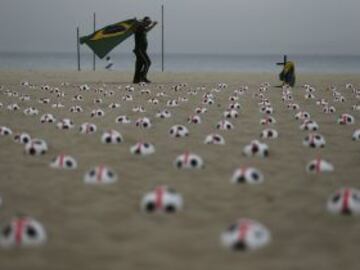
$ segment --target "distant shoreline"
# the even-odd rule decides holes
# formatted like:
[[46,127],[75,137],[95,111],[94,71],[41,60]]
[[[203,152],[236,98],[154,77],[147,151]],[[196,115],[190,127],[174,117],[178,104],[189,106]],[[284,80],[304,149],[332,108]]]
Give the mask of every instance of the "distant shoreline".
[[[261,57],[274,57],[272,56],[280,57],[284,56],[282,52],[276,53],[250,53],[232,52],[228,53],[206,52],[166,52],[166,55],[174,55],[205,56],[226,57],[237,56],[252,57],[256,56]],[[39,55],[44,54],[49,55],[53,54],[57,55],[66,54],[76,54],[76,50],[72,51],[0,51],[0,55],[13,54],[13,55],[17,54],[30,55]],[[334,54],[330,53],[290,53],[286,52],[289,56],[294,57],[314,57],[312,56],[321,57],[360,57],[360,54],[349,54],[343,53],[345,54],[338,53]],[[117,51],[111,52],[111,55],[133,55],[131,49],[127,51]],[[87,49],[81,50],[81,55],[92,55],[92,52]],[[160,56],[162,52],[149,50],[149,53],[155,56]]]
[[[74,70],[9,70],[0,70],[0,85],[10,82],[17,84],[25,80],[35,84],[50,83],[58,84],[61,82],[69,82],[77,84],[86,83],[124,84],[131,84],[133,76],[133,71],[115,71],[111,72],[103,71],[84,71],[78,72]],[[280,85],[277,73],[269,72],[179,72],[150,72],[150,77],[154,85],[167,84],[174,84],[184,82],[195,83],[201,85],[212,85],[215,83],[224,82],[235,86],[247,84],[247,82],[256,82],[258,85],[263,82],[269,82],[273,85]],[[297,88],[302,87],[304,84],[316,81],[326,82],[329,86],[335,83],[341,82],[345,85],[347,82],[351,82],[359,78],[360,73],[345,74],[337,73],[297,73]]]
[[[175,72],[253,72],[257,73],[270,72],[279,73],[281,68],[275,64],[283,59],[282,55],[259,55],[201,54],[168,54],[165,55],[165,70]],[[41,70],[75,70],[77,67],[77,60],[75,52],[71,53],[0,53],[0,69]],[[295,62],[297,72],[314,73],[340,73],[344,74],[353,73],[360,73],[360,56],[349,56],[337,55],[327,56],[321,55],[313,56],[289,55],[289,59]],[[133,71],[135,62],[134,55],[128,53],[124,54],[115,53],[110,55],[114,64],[113,69],[118,71]],[[92,70],[92,55],[84,52],[81,56],[81,66],[83,70]],[[161,56],[150,51],[150,55],[152,62],[151,71],[161,71]],[[104,70],[107,61],[101,59],[97,59],[97,70]]]
[[[59,74],[68,74],[73,72],[87,74],[94,74],[111,75],[118,73],[123,74],[133,74],[133,70],[113,70],[109,71],[105,70],[98,70],[94,71],[89,69],[77,71],[76,69],[59,69],[55,68],[53,69],[49,68],[43,69],[25,69],[17,68],[19,69],[4,68],[0,68],[0,74],[9,72],[30,73]],[[182,74],[180,75],[193,74],[199,74],[208,75],[215,74],[219,75],[223,74],[227,74],[258,75],[265,75],[278,74],[277,72],[267,71],[216,71],[208,70],[210,71],[196,70],[191,70],[189,71],[163,71],[165,72],[157,71],[150,71],[150,73],[157,75]],[[318,75],[331,76],[331,75],[340,76],[344,74],[347,75],[352,75],[356,76],[360,75],[360,72],[301,72],[297,71],[296,74],[306,76],[314,76]]]

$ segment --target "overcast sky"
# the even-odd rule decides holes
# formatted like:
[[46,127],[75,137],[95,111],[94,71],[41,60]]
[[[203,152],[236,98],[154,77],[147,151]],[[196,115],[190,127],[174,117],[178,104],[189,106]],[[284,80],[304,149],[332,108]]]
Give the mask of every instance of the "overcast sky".
[[[97,12],[97,23],[99,27],[125,19],[147,15],[156,20],[161,20],[160,5],[165,1],[165,20],[166,52],[237,54],[280,54],[284,53],[311,54],[360,54],[360,0],[212,0],[50,0],[0,0],[0,51],[75,51],[75,27],[80,26],[81,34],[90,34],[92,27],[92,12]],[[161,27],[157,27],[149,34],[150,52],[160,52]],[[119,52],[131,51],[133,40],[132,38],[115,50]],[[84,46],[82,50],[88,50]]]

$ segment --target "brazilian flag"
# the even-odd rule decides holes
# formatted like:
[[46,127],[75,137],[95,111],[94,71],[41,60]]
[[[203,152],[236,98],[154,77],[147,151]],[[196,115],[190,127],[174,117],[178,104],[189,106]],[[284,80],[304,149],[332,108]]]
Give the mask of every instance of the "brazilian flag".
[[80,44],[87,44],[98,57],[102,59],[114,48],[129,37],[134,33],[135,25],[137,23],[136,19],[131,19],[110,25],[109,25],[97,31],[90,35],[86,36],[80,38]]

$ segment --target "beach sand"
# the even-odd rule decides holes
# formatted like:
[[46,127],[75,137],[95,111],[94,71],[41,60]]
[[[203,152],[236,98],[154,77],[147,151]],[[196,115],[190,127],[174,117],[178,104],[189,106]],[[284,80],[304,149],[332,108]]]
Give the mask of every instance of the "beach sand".
[[[42,247],[23,249],[0,250],[0,270],[31,270],[82,269],[90,270],[137,269],[209,269],[278,269],[359,269],[360,217],[335,216],[326,212],[326,202],[329,196],[339,188],[345,186],[359,188],[360,158],[359,143],[351,140],[353,131],[359,127],[358,122],[351,126],[340,126],[335,122],[341,113],[350,112],[359,122],[359,113],[350,109],[356,103],[349,90],[345,90],[345,83],[351,82],[358,88],[360,84],[360,75],[298,74],[298,86],[294,90],[295,101],[317,121],[327,142],[325,148],[317,150],[304,147],[302,142],[307,133],[300,130],[294,111],[289,111],[281,100],[281,89],[271,87],[267,94],[273,105],[279,139],[266,141],[271,149],[269,158],[247,158],[242,155],[243,147],[258,136],[263,128],[259,123],[262,116],[253,95],[262,82],[278,85],[277,74],[201,73],[152,73],[151,95],[141,95],[137,86],[133,102],[122,101],[125,86],[130,83],[133,74],[124,72],[26,71],[4,71],[0,72],[0,85],[7,89],[32,96],[28,103],[1,93],[0,125],[9,127],[15,132],[25,131],[36,137],[45,139],[49,145],[48,153],[40,157],[31,157],[24,154],[23,146],[13,142],[12,137],[0,137],[0,195],[5,203],[0,208],[0,225],[18,214],[27,214],[42,222],[48,232],[48,242]],[[268,227],[272,234],[272,241],[262,249],[249,252],[234,252],[221,247],[220,233],[240,217],[253,218]],[[151,215],[140,212],[139,207],[142,195],[160,184],[167,184],[184,196],[184,210],[174,215]],[[203,121],[201,125],[187,124],[187,118],[201,102],[204,91],[195,96],[187,95],[187,91],[203,85],[210,91],[220,82],[228,83],[228,88],[216,95],[215,105],[208,106],[208,112],[201,116]],[[239,117],[231,121],[235,127],[232,131],[216,131],[215,126],[222,117],[233,91],[245,84],[250,90],[238,100],[242,106]],[[111,185],[93,186],[83,184],[83,175],[92,167],[102,163],[108,165],[118,174],[119,181]],[[230,185],[230,178],[237,167],[254,165],[264,173],[265,181],[260,185]],[[65,92],[65,97],[59,100],[67,107],[55,110],[48,104],[37,103],[40,97],[51,97],[52,104],[57,99],[47,91],[33,90],[20,86],[20,82],[26,80],[38,86],[45,84],[59,88]],[[175,158],[188,149],[204,158],[205,169],[192,171],[177,170],[172,164]],[[324,114],[314,100],[305,100],[303,87],[306,82],[317,87],[316,96],[327,98],[337,109],[336,114]],[[319,156],[328,160],[336,166],[333,173],[311,176],[305,172],[306,163]],[[60,153],[70,154],[78,160],[79,168],[73,171],[61,171],[49,168],[49,161]],[[92,89],[102,87],[116,91],[113,97],[103,97],[104,104],[94,105],[93,99],[100,96],[92,91],[81,93],[85,100],[81,102],[72,101],[73,96],[79,93],[79,84],[88,83]],[[53,113],[57,119],[70,117],[77,126],[71,131],[58,130],[55,125],[40,124],[40,116],[45,112]],[[115,123],[115,118],[125,113],[133,120],[146,115],[153,120],[153,128],[145,130],[138,128],[133,124],[127,126]],[[155,154],[147,157],[135,157],[130,154],[129,149],[138,140],[145,140],[154,144],[156,148]],[[109,128],[119,130],[125,139],[122,144],[110,146],[101,144],[100,139],[103,130]],[[166,100],[180,96],[190,100],[170,109],[172,118],[163,120],[154,117],[155,113],[166,107]],[[169,136],[170,126],[184,123],[190,130],[190,137],[175,139]],[[225,146],[207,145],[203,143],[205,136],[213,132],[220,132],[227,142]],[[98,127],[98,133],[88,136],[80,135],[78,131],[82,122],[94,122]],[[348,100],[344,103],[334,103],[330,92],[325,89],[335,84]],[[158,106],[146,101],[160,91],[166,92],[170,97],[161,97]],[[22,111],[33,105],[41,111],[37,117],[25,116]],[[90,119],[91,110],[99,107],[105,111],[105,117]],[[189,83],[185,90],[174,92],[170,87],[178,83]],[[18,112],[7,112],[6,105],[17,102],[21,108]],[[83,107],[84,113],[70,113],[69,107],[77,104]],[[134,113],[131,109],[138,105],[144,105],[146,113]],[[110,110],[107,106],[112,102],[120,102],[121,108]],[[69,82],[70,86],[60,86],[61,82]],[[163,84],[163,91],[157,88]]]

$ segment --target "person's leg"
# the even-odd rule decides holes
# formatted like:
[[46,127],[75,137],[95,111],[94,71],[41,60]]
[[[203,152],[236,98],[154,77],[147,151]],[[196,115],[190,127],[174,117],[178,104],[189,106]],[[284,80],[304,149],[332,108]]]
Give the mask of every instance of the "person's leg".
[[150,82],[147,78],[147,76],[149,69],[151,65],[151,61],[146,51],[141,51],[140,53],[142,57],[142,58],[144,61],[144,67],[141,73],[141,80],[145,81],[146,82]]
[[142,57],[140,53],[138,51],[134,51],[136,57],[135,68],[135,72],[134,76],[133,83],[139,83],[141,79],[141,74],[144,66],[144,62]]

